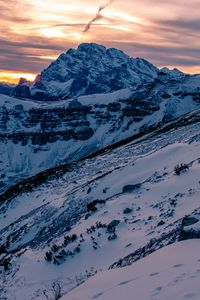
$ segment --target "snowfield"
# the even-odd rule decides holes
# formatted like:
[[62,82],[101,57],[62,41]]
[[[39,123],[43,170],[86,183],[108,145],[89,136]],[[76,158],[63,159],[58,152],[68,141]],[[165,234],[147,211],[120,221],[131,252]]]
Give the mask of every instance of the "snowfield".
[[[200,299],[199,283],[199,241],[194,239],[200,237],[199,227],[200,217],[200,157],[199,153],[200,145],[200,112],[197,111],[171,123],[170,127],[165,127],[136,141],[134,141],[98,156],[76,163],[67,172],[59,174],[28,192],[25,191],[3,201],[0,206],[0,245],[5,246],[1,249],[0,258],[1,281],[0,294],[2,299],[13,300],[57,299],[62,296],[67,300],[104,299],[133,299],[134,294],[137,299],[165,300],[170,299]],[[175,168],[179,164],[180,174],[175,174]]]
[[133,265],[125,268],[102,272],[93,277],[84,284],[80,286],[66,296],[62,297],[61,300],[90,300],[94,299],[103,300],[119,300],[123,299],[130,300],[134,299],[145,300],[151,300],[155,299],[164,300],[175,299],[179,300],[190,299],[199,300],[200,296],[200,240],[190,240],[174,244],[161,249],[145,258],[140,260]]

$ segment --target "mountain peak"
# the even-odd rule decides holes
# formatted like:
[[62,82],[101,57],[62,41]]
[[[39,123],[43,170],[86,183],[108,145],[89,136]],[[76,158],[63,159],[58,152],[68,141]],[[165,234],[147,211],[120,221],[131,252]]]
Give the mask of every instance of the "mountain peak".
[[140,58],[134,58],[130,57],[122,51],[114,48],[106,48],[105,46],[94,43],[82,43],[75,49],[70,49],[66,52],[61,54],[58,58],[42,71],[40,76],[28,87],[24,88],[18,86],[15,90],[14,95],[20,97],[26,97],[38,100],[46,101],[73,98],[81,95],[85,95],[101,93],[108,93],[127,88],[132,89],[144,83],[154,82],[158,75],[159,70],[153,65],[144,59]]
[[78,52],[85,52],[89,53],[87,52],[94,53],[104,53],[105,55],[106,51],[106,47],[102,45],[94,43],[83,43],[79,45],[77,49]]

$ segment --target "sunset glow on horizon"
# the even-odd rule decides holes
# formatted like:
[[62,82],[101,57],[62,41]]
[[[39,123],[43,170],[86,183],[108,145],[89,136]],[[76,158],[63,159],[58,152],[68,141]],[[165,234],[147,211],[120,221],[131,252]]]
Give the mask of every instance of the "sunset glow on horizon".
[[13,71],[8,71],[0,70],[0,82],[7,82],[11,84],[16,84],[18,83],[20,78],[25,78],[30,81],[34,81],[35,78],[37,74],[29,73],[26,72],[24,73]]
[[8,2],[0,0],[1,31],[0,36],[1,49],[0,54],[0,81],[16,82],[26,74],[27,79],[31,80],[63,52],[72,47],[76,48],[82,42],[96,42],[106,46],[119,48],[131,56],[136,57],[143,57],[159,67],[167,66],[171,68],[176,67],[188,73],[200,73],[200,54],[199,50],[200,42],[199,36],[200,28],[200,0],[192,0],[188,3],[181,0],[170,0],[164,3],[156,0],[142,0],[138,1],[126,0],[115,0],[101,12],[102,17],[95,20],[88,31],[84,32],[86,25],[96,16],[99,6],[106,4],[108,0],[76,0],[72,3],[68,0],[46,0],[42,1],[36,0],[12,0]]

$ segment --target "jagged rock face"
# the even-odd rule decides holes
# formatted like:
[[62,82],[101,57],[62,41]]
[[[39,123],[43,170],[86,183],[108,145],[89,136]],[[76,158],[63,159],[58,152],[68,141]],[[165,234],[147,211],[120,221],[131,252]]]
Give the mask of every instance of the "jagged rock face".
[[[59,140],[68,140],[72,139],[77,140],[84,140],[88,139],[93,135],[93,131],[90,127],[90,124],[87,120],[87,114],[89,114],[91,107],[82,105],[76,101],[72,101],[67,108],[45,108],[35,107],[31,108],[27,111],[23,111],[23,105],[18,104],[10,110],[5,107],[1,107],[0,112],[0,129],[5,132],[0,135],[1,141],[5,140],[9,140],[16,144],[21,143],[25,146],[29,141],[33,145],[37,145],[41,146],[49,143],[53,143]],[[12,119],[16,124],[20,124],[21,128],[12,128],[10,123]]]
[[[94,131],[92,127],[92,122],[88,120],[93,119],[97,127],[105,124],[109,125],[109,129],[113,131],[118,130],[123,121],[129,121],[129,125],[135,122],[139,122],[144,117],[151,114],[159,109],[159,101],[149,101],[149,99],[137,99],[133,98],[120,100],[117,102],[105,104],[87,105],[83,105],[77,100],[70,101],[67,106],[63,107],[47,107],[43,108],[42,106],[31,107],[27,110],[24,110],[23,104],[17,104],[10,109],[5,106],[0,107],[0,128],[1,132],[0,137],[1,141],[9,140],[16,144],[21,143],[25,146],[29,141],[33,145],[37,145],[41,146],[49,143],[53,143],[59,140],[63,140],[66,141],[71,139],[75,140],[86,140],[93,136]],[[13,123],[17,124],[17,127],[12,127]],[[141,104],[141,109],[136,106]]]
[[130,88],[146,82],[153,82],[155,78],[157,78],[158,69],[144,59],[135,58],[131,58],[121,51],[113,48],[107,49],[103,46],[92,43],[90,44],[81,44],[77,50],[69,49],[67,52],[60,55],[57,60],[50,64],[48,68],[42,71],[41,75],[38,76],[33,84],[29,86],[22,83],[15,89],[14,94],[15,96],[26,97],[38,100],[55,100],[60,98],[65,99],[85,95],[100,93],[106,93],[116,91],[125,88]]

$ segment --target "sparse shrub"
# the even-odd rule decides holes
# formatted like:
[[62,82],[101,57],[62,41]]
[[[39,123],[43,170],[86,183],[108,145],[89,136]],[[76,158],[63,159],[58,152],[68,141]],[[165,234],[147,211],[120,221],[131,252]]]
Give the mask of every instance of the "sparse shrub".
[[99,229],[100,228],[104,228],[108,226],[106,224],[102,224],[102,222],[101,221],[97,221],[96,224],[96,228]]
[[72,243],[77,239],[77,235],[75,234],[73,234],[69,236],[64,236],[64,240],[63,245],[66,246],[71,243]]
[[88,213],[89,211],[93,212],[97,211],[97,209],[96,205],[101,204],[105,204],[105,200],[101,200],[95,199],[97,200],[94,200],[91,202],[87,204],[87,209]]
[[6,251],[5,245],[1,244],[3,245],[0,245],[0,254],[5,253],[7,253],[7,249]]
[[60,265],[60,263],[56,257],[53,258],[53,263],[56,265]]
[[50,261],[52,260],[52,252],[51,251],[47,251],[45,254],[45,260]]
[[128,207],[124,209],[123,212],[124,214],[128,214],[132,212],[132,208],[128,208]]
[[66,254],[66,252],[63,248],[56,256],[55,254],[55,258],[58,259],[63,259]]
[[55,244],[51,247],[51,249],[53,252],[57,252],[59,249],[61,247]]
[[67,256],[73,256],[73,252],[68,250],[67,252]]
[[117,235],[114,231],[114,233],[108,236],[108,240],[111,241],[117,239]]
[[180,166],[178,163],[174,168],[174,172],[176,175],[180,175],[182,172],[186,172],[189,168],[189,166],[190,165],[186,164],[181,163]]
[[68,246],[69,244],[74,242],[79,237],[75,234],[71,234],[73,235],[65,236],[64,237],[64,241],[62,245],[59,245],[53,244],[50,250],[45,253],[45,260],[49,262],[51,262],[57,265],[59,265],[66,259],[64,258],[71,256],[72,258],[75,254],[80,252],[80,244],[77,245],[73,252],[68,250],[67,252],[65,249],[62,248]]
[[120,222],[119,220],[114,220],[110,222],[107,226],[107,233],[115,233],[116,228]]
[[165,224],[165,223],[162,219],[157,225],[157,226],[161,226]]
[[61,298],[61,288],[60,283],[56,282],[52,284],[52,288],[54,292],[54,299],[57,300]]
[[79,253],[80,251],[80,246],[78,246],[74,249],[74,253]]
[[4,271],[8,271],[9,270],[10,262],[10,258],[3,258],[0,262],[0,267],[1,265],[4,269]]

